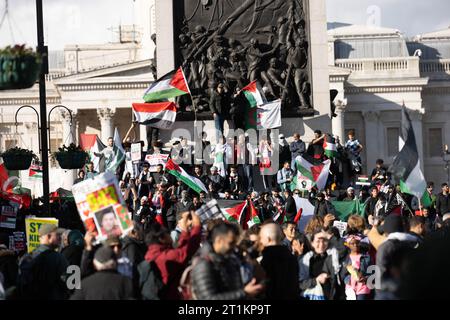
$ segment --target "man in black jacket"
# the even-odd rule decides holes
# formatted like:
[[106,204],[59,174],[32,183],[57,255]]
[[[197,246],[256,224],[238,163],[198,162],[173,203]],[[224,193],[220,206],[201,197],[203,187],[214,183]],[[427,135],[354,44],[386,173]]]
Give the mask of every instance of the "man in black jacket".
[[283,236],[280,226],[274,223],[270,223],[265,225],[261,228],[260,235],[260,242],[263,248],[261,265],[266,273],[267,278],[266,297],[268,299],[295,300],[299,298],[298,274],[298,263],[296,258],[282,242]]
[[443,183],[441,186],[442,188],[442,192],[437,195],[436,204],[436,213],[441,217],[445,214],[450,211],[450,202],[449,191],[449,187],[447,183]]
[[292,193],[288,188],[284,193],[286,201],[285,202],[285,210],[287,221],[291,222],[294,221],[297,211],[295,200],[292,195]]
[[364,217],[367,223],[369,222],[369,218],[370,216],[374,217],[376,212],[375,213],[376,204],[378,200],[378,191],[377,187],[372,187],[370,191],[371,195],[370,198],[367,199],[365,203]]
[[202,300],[208,299],[215,300],[241,300],[247,297],[256,297],[263,289],[263,285],[257,284],[254,278],[249,283],[244,286],[242,282],[240,271],[240,262],[233,252],[236,247],[239,233],[235,225],[226,222],[222,222],[212,228],[210,232],[210,242],[205,243],[200,250],[198,257],[194,258],[192,273],[192,280],[193,292],[197,299]]
[[75,291],[70,300],[119,300],[132,299],[134,296],[132,280],[122,275],[117,272],[117,258],[112,248],[107,246],[103,246],[96,251],[93,262],[96,272],[82,280],[80,288]]
[[314,215],[324,217],[328,214],[335,214],[335,210],[333,206],[329,201],[325,200],[325,195],[321,192],[317,194],[316,204],[315,202],[315,204]]
[[224,129],[223,131],[224,121],[229,108],[228,102],[225,93],[225,87],[223,83],[219,83],[213,92],[210,99],[210,109],[213,115],[216,132],[216,144],[219,140],[219,137],[223,136]]

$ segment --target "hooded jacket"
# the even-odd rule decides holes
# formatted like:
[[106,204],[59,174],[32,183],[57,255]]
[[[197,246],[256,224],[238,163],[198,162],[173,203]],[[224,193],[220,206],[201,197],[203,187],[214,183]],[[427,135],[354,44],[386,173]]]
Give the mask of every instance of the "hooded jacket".
[[165,299],[175,300],[180,299],[178,288],[183,271],[187,266],[189,261],[199,248],[201,237],[201,226],[196,226],[189,232],[182,232],[180,236],[177,248],[170,247],[165,245],[157,244],[150,244],[144,259],[147,261],[154,261],[159,269],[161,273],[162,280],[165,286]]

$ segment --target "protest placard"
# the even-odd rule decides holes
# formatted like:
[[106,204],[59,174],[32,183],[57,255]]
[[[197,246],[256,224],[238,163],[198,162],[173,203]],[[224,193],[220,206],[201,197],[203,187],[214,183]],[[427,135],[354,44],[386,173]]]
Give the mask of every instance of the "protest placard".
[[16,221],[18,209],[18,206],[8,205],[3,205],[5,206],[1,206],[0,217],[0,228],[16,229]]
[[44,224],[50,224],[58,226],[58,220],[53,218],[37,218],[33,216],[28,216],[25,220],[26,234],[28,253],[30,253],[36,249],[40,245],[39,236],[39,228]]
[[131,155],[131,160],[133,163],[140,162],[141,160],[142,154],[141,149],[142,151],[141,143],[134,143],[132,144],[131,145],[131,151],[130,149]]
[[213,199],[207,203],[197,210],[196,209],[196,213],[199,217],[202,223],[202,224],[209,220],[221,219],[225,219],[218,204],[217,200]]
[[26,242],[25,233],[20,231],[16,231],[18,232],[13,232],[13,236],[12,234],[9,238],[9,249],[16,252],[20,252],[26,250]]
[[117,179],[113,173],[109,172],[105,172],[92,179],[87,180],[74,185],[72,189],[79,214],[87,230],[96,234],[98,240],[102,240],[106,239],[108,235],[124,236],[131,230],[133,226],[130,215],[119,188]]
[[164,168],[169,156],[169,154],[164,154],[158,153],[156,154],[150,154],[146,155],[145,160],[145,161],[149,163],[150,165],[149,171],[152,172],[156,172],[156,169],[157,165],[161,164]]
[[339,221],[335,221],[334,220],[333,227],[336,227],[339,231],[341,238],[344,234],[344,233],[347,228],[347,223],[345,222]]

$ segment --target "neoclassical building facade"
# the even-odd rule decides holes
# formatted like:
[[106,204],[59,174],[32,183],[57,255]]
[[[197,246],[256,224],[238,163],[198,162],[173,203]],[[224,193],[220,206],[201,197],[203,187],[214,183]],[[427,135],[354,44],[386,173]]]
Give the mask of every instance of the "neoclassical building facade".
[[[421,35],[411,40],[406,40],[398,30],[385,28],[349,25],[330,26],[328,32],[329,88],[339,90],[335,100],[337,117],[332,119],[332,132],[344,140],[348,130],[353,129],[364,147],[363,158],[365,170],[370,170],[374,167],[376,159],[381,158],[390,165],[398,151],[398,139],[401,122],[400,109],[403,104],[409,109],[417,139],[421,161],[426,178],[438,184],[447,180],[447,173],[443,156],[444,145],[450,142],[450,80],[450,29]],[[142,101],[143,93],[153,80],[150,65],[152,61],[138,52],[153,49],[139,44],[123,44],[85,47],[76,45],[77,54],[82,56],[83,51],[96,51],[102,55],[113,53],[117,60],[105,59],[84,68],[75,68],[70,54],[75,46],[67,46],[67,59],[69,68],[65,70],[52,70],[47,77],[47,100],[48,110],[62,104],[71,110],[72,119],[65,109],[55,108],[50,117],[50,144],[52,153],[61,145],[77,141],[80,133],[95,133],[105,142],[117,126],[123,138],[131,123],[132,118],[131,103]],[[37,115],[33,110],[24,107],[17,115],[17,127],[15,117],[18,109],[25,104],[39,109],[38,87],[34,85],[32,89],[0,92],[0,149],[4,150],[15,145],[29,148],[39,152]],[[51,191],[59,187],[70,188],[75,177],[75,172],[61,170],[56,163],[52,163],[50,177]],[[41,183],[28,178],[28,172],[20,172],[22,184],[37,194],[41,193]],[[133,135],[137,139],[145,140],[145,127],[141,126]],[[283,128],[279,130],[289,135],[296,131],[295,127]],[[308,141],[313,137],[305,136],[303,140]]]

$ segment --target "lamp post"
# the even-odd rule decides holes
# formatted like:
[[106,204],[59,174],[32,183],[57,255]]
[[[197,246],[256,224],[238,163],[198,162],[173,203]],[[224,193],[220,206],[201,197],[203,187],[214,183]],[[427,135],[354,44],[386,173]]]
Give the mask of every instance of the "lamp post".
[[[40,122],[41,128],[47,128],[47,119],[46,96],[46,88],[45,77],[48,72],[48,49],[44,44],[43,12],[42,0],[36,0],[37,31],[37,45],[38,43],[37,51],[40,55],[42,59],[42,67],[39,78],[39,88],[40,110]],[[41,157],[43,169],[43,198],[44,212],[47,212],[50,216],[49,193],[49,169],[48,146],[48,140],[47,130],[40,130],[41,152]]]

